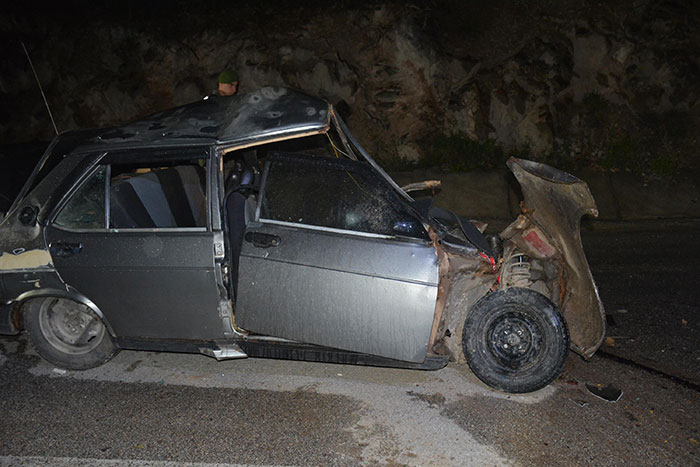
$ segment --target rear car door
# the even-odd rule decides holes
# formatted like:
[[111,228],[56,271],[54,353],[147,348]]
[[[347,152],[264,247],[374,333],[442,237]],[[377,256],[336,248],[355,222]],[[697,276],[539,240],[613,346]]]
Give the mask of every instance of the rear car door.
[[237,325],[249,331],[320,345],[419,363],[426,357],[437,295],[438,271],[436,254],[422,224],[400,200],[392,188],[365,163],[348,160],[286,154],[276,154],[268,157],[255,220],[247,226],[240,254],[238,292],[235,310]]
[[204,148],[192,150],[133,151],[109,155],[89,171],[77,188],[58,208],[46,229],[47,240],[57,270],[66,283],[91,300],[98,306],[118,337],[147,338],[209,339],[223,337],[222,322],[218,315],[219,295],[216,278],[215,235],[211,220],[211,193],[208,150]]

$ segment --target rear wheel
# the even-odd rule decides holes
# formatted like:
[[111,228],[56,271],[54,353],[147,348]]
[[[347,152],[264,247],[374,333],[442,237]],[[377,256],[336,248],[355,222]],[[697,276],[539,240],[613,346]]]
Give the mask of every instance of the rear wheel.
[[24,323],[32,342],[40,356],[57,366],[68,369],[82,370],[98,366],[109,360],[118,350],[112,341],[103,322],[91,309],[84,305],[67,299],[50,297],[31,301],[27,306],[24,316]]
[[565,321],[554,304],[546,297],[532,290],[521,288],[510,288],[491,293],[475,304],[466,319],[463,332],[462,345],[468,364],[477,377],[493,388],[512,393],[521,393],[534,391],[549,385],[560,373],[568,354],[569,340],[568,329]]

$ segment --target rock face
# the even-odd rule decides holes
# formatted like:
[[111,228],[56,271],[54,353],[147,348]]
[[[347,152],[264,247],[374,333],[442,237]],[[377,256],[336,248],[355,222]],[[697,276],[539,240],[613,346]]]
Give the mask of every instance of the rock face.
[[[697,164],[698,145],[696,130],[700,117],[700,16],[694,2],[631,0],[618,2],[523,0],[488,2],[433,1],[425,2],[312,2],[303,7],[287,1],[263,1],[259,6],[229,7],[216,11],[182,2],[154,3],[136,9],[136,2],[79,12],[75,6],[30,14],[18,8],[0,20],[5,47],[2,53],[0,137],[4,143],[50,137],[53,131],[33,75],[19,41],[25,41],[60,130],[117,125],[166,108],[199,99],[216,87],[216,76],[224,68],[235,68],[240,75],[242,93],[267,84],[291,86],[328,99],[344,115],[360,140],[385,164],[399,166],[407,161],[453,164],[470,153],[440,157],[441,139],[497,149],[494,159],[514,151],[563,166],[581,161],[610,168],[671,170]],[[486,159],[482,165],[501,161]]]

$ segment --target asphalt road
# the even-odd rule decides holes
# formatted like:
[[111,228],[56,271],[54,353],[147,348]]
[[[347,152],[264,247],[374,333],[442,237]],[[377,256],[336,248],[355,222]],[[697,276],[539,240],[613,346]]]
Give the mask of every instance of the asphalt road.
[[607,332],[613,346],[603,346],[603,351],[644,365],[693,383],[700,386],[700,221],[658,221],[627,223],[596,223],[584,228],[582,236],[588,259],[608,315]]
[[[697,265],[699,223],[673,224],[597,225],[585,229],[583,238],[604,302],[613,319],[608,334],[614,338],[615,347],[606,347],[588,363],[571,354],[562,376],[552,385],[533,394],[514,396],[491,391],[479,382],[464,365],[451,365],[440,371],[430,372],[253,359],[219,362],[204,356],[124,351],[103,367],[83,372],[60,371],[38,358],[24,336],[0,338],[0,465],[181,465],[187,462],[209,464],[304,465],[402,464],[413,465],[696,465],[700,463],[700,393],[697,383],[699,351]],[[624,391],[618,403],[601,400],[586,389],[586,384],[612,386]]]

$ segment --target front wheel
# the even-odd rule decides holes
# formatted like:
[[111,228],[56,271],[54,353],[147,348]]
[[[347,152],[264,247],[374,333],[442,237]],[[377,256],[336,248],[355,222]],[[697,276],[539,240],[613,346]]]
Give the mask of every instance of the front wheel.
[[108,361],[119,350],[112,341],[103,322],[94,312],[84,305],[67,299],[52,297],[34,300],[28,303],[24,315],[24,323],[32,343],[41,357],[57,366],[68,369],[81,370],[96,367]]
[[491,387],[511,393],[522,393],[535,391],[549,385],[560,373],[568,354],[569,336],[566,322],[554,304],[545,296],[529,289],[519,288],[511,288],[490,293],[477,302],[468,315],[463,330],[462,344],[467,362],[476,376]]

